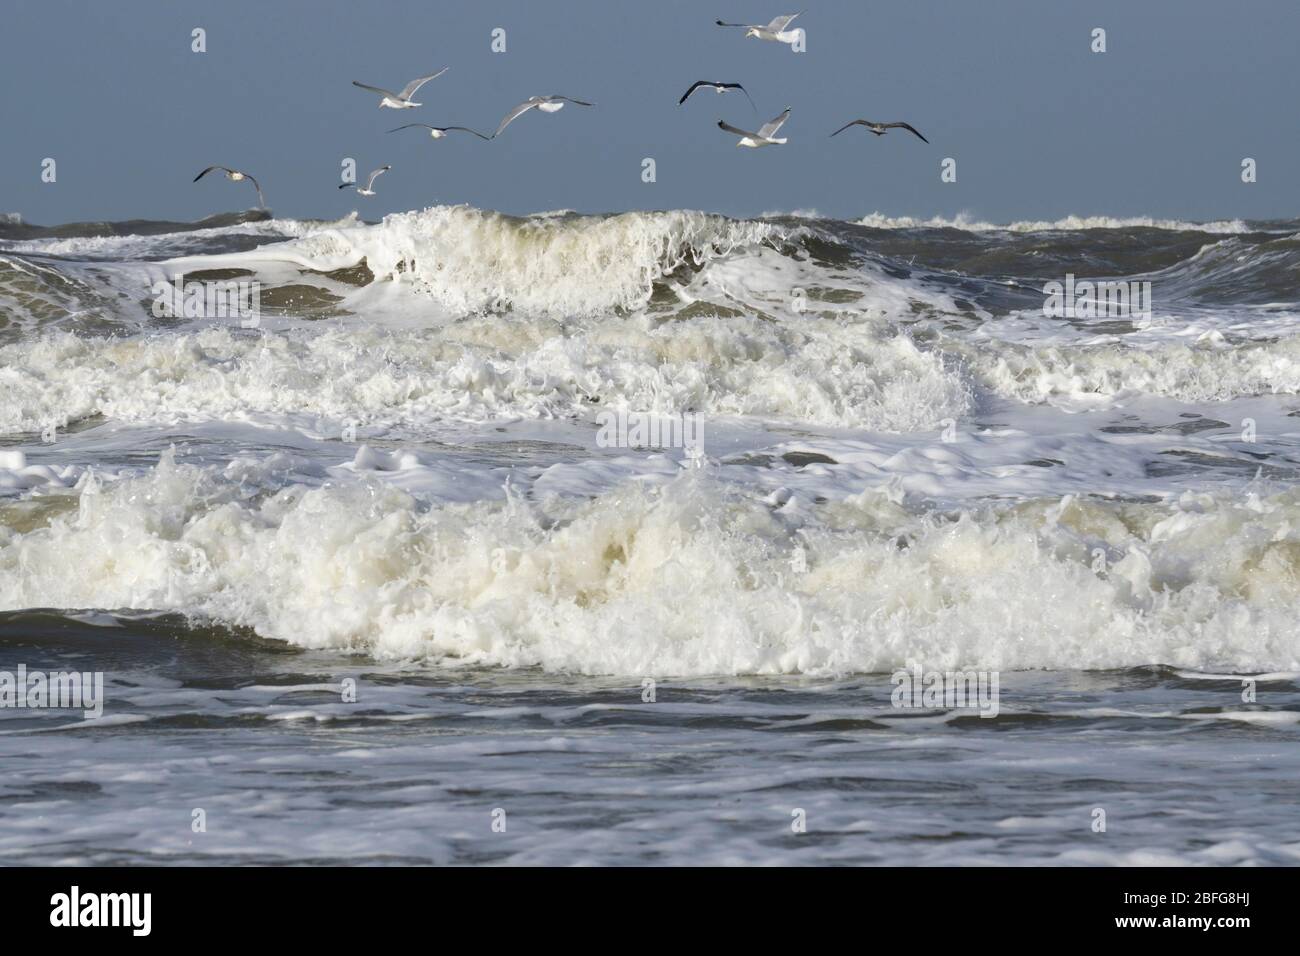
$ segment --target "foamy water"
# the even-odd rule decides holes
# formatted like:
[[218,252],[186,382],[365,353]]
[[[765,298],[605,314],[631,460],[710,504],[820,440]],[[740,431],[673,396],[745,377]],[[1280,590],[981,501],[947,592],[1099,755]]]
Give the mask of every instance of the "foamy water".
[[[403,213],[378,224],[249,219],[143,234],[54,235],[14,222],[0,245],[0,648],[15,661],[79,659],[109,672],[105,724],[74,726],[57,715],[6,717],[0,747],[12,759],[39,739],[64,769],[9,795],[46,822],[0,847],[13,860],[87,817],[69,860],[648,862],[693,851],[704,861],[1288,862],[1298,854],[1276,811],[1291,808],[1300,661],[1300,349],[1300,224],[1085,218],[1010,224],[873,217],[845,224],[800,214],[745,221],[686,211],[592,217],[565,211],[519,219],[457,205]],[[992,720],[950,709],[909,714],[891,706],[889,674],[912,667],[1001,673],[1003,708]],[[176,276],[260,283],[260,322],[153,314],[151,288]],[[1151,283],[1145,314],[1046,316],[1043,285],[1067,276]],[[703,449],[607,446],[601,415],[698,416]],[[181,821],[173,835],[143,826],[142,780],[166,778]],[[396,823],[367,843],[354,833],[375,794],[391,791]],[[185,816],[202,794],[232,825],[196,841]],[[1234,760],[1250,764],[1252,794],[1206,787]],[[1090,828],[1096,805],[1144,836],[1112,841]],[[597,852],[577,820],[610,813],[608,848]],[[276,782],[324,761],[340,775],[298,788]],[[493,844],[487,813],[501,802],[521,823]],[[263,813],[244,807],[234,770],[267,797]],[[539,765],[566,807],[527,791]],[[347,675],[361,678],[361,710],[337,693]],[[793,809],[808,811],[808,835],[790,831]],[[358,781],[383,782],[370,796],[351,796]]]

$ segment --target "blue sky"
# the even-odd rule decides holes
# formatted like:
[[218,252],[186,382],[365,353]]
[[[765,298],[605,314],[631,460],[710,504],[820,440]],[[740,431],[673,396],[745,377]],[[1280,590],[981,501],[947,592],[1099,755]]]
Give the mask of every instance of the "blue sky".
[[[243,168],[258,177],[277,216],[334,217],[358,208],[367,219],[437,203],[465,202],[516,214],[564,207],[590,212],[693,207],[735,215],[801,209],[846,218],[873,212],[919,216],[966,214],[995,221],[1097,214],[1190,218],[1289,218],[1300,214],[1299,5],[1289,0],[981,0],[479,0],[475,2],[292,0],[9,0],[0,47],[0,211],[18,211],[30,222],[140,218],[191,219],[253,205],[252,189],[218,179],[190,180],[211,162]],[[792,106],[785,147],[739,150],[716,120],[752,127],[754,115],[744,97],[699,94],[681,108],[677,98],[696,79],[742,82],[755,98],[763,121]],[[468,125],[490,132],[510,106],[547,92],[593,100],[598,107],[524,116],[492,143],[465,136],[434,142],[414,131],[384,132],[404,122]],[[714,26],[715,18],[756,23],[805,8],[806,53]],[[382,110],[350,80],[393,88],[444,65],[451,71],[422,90],[417,111]],[[356,158],[360,173],[391,162],[373,200],[336,188],[344,157]],[[929,146],[898,130],[880,139],[856,128],[829,140],[829,132],[854,118],[910,121],[931,139]],[[1107,53],[1090,52],[1092,28],[1107,29]],[[1241,183],[1242,158],[1258,161],[1258,182]],[[57,183],[39,179],[44,157],[57,159]],[[940,182],[941,160],[957,161],[957,183]],[[206,29],[207,53],[190,52],[194,27]],[[507,52],[491,52],[492,30],[505,29]],[[642,160],[655,159],[657,182],[642,182]]]

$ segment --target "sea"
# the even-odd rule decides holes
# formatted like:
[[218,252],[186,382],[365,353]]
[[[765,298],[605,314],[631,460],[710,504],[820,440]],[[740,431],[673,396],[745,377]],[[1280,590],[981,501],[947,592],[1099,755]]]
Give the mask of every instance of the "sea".
[[[693,211],[509,216],[462,205],[417,209],[375,222],[290,220],[255,211],[187,223],[140,221],[42,227],[0,217],[0,864],[974,865],[1297,865],[1300,844],[1300,220],[1186,222],[1105,216],[1016,223],[778,213],[742,220]],[[82,675],[81,696],[42,693],[31,675]]]

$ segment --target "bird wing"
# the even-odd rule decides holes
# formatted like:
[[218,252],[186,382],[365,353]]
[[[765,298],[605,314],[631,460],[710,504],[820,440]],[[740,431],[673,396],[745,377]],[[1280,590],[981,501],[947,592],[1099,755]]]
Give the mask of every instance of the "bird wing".
[[832,137],[855,125],[861,125],[865,126],[870,125],[867,120],[860,119],[856,119],[846,124],[831,134]]
[[735,83],[733,84],[719,84],[723,87],[736,89],[742,92],[749,101],[756,115],[757,115],[757,107],[747,90],[740,83]]
[[450,68],[445,66],[443,69],[431,74],[416,79],[407,84],[400,94],[400,98],[404,100],[409,100],[418,90],[423,85],[429,81],[440,76]]
[[394,129],[388,131],[389,133],[398,131],[407,128],[418,127],[427,129],[431,129],[435,128],[428,124],[416,123],[412,123],[410,124],[405,124]]
[[758,135],[763,138],[772,138],[776,133],[786,121],[790,115],[791,109],[787,108],[782,114],[760,127]]
[[482,139],[487,140],[492,138],[470,128],[458,126],[449,126],[443,129],[446,130],[455,130],[468,132]]
[[735,23],[730,23],[722,21],[720,19],[715,21],[717,25],[725,27],[742,27],[748,29],[762,29],[761,25],[755,25]]
[[378,176],[391,169],[391,165],[386,165],[371,172],[366,185],[366,189],[369,190],[372,188],[374,182]]
[[547,98],[553,101],[556,100],[561,100],[572,103],[576,105],[581,105],[587,107],[595,106],[594,104],[589,102],[583,101],[569,97],[560,95],[554,95]]
[[228,168],[221,166],[214,165],[206,168],[196,176],[192,182],[196,182],[208,173],[214,170],[221,170],[225,172],[231,172]]
[[718,126],[725,131],[744,137],[754,138],[759,135],[730,125],[723,121],[719,121]]
[[249,181],[254,185],[259,199],[259,207],[265,208],[265,200],[260,185],[256,179],[250,175],[244,174]]
[[887,128],[902,128],[912,133],[928,144],[928,140],[917,130],[909,124],[905,122],[892,122],[880,124]]
[[685,103],[686,100],[699,88],[703,86],[709,86],[714,85],[704,81],[697,81],[685,92],[679,100],[679,106]]
[[776,17],[765,27],[772,32],[777,33],[784,32],[787,26],[795,19],[803,13],[803,10],[799,13]]
[[514,120],[524,113],[538,105],[540,101],[534,100],[529,100],[517,106],[507,114],[493,135],[493,137],[498,135]]
[[385,89],[367,85],[353,80],[352,84],[360,88],[392,98],[400,98],[397,94]]

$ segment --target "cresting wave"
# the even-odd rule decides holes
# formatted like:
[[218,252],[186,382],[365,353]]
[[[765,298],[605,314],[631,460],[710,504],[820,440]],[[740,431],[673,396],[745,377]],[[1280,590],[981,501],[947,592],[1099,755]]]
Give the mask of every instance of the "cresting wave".
[[[699,266],[708,261],[765,244],[775,245],[793,238],[790,231],[771,224],[685,211],[631,213],[602,217],[557,214],[543,218],[517,218],[464,206],[433,208],[388,216],[380,225],[321,230],[274,248],[271,258],[324,272],[365,264],[377,279],[401,280],[456,314],[514,309],[585,316],[614,309],[635,310],[649,304],[656,281],[683,266]],[[256,263],[268,257],[266,250],[208,260],[207,267]]]
[[[247,485],[248,465],[219,470],[176,464],[169,455],[148,475],[98,487],[92,482],[44,524],[21,533],[0,527],[0,606],[175,610],[240,626],[302,646],[359,649],[378,655],[633,676],[664,675],[879,672],[920,659],[942,667],[1105,669],[1157,662],[1199,669],[1300,669],[1293,617],[1300,585],[1300,500],[1295,491],[1266,496],[1189,495],[1163,505],[1111,504],[1069,498],[945,516],[913,514],[897,492],[871,490],[830,504],[819,519],[778,508],[702,476],[687,474],[655,488],[629,484],[590,501],[520,499],[422,508],[406,493],[362,481],[258,493]],[[78,554],[78,574],[64,574],[69,554]],[[805,571],[791,559],[795,547],[806,550]]]
[[1223,234],[1245,233],[1251,231],[1243,220],[1223,220],[1200,223],[1148,217],[1069,216],[1054,220],[1028,220],[999,224],[973,219],[963,214],[953,218],[935,217],[925,218],[893,217],[875,211],[859,220],[860,225],[880,229],[954,229],[975,232],[1015,232],[1019,233],[1093,230],[1117,230],[1138,228]]

